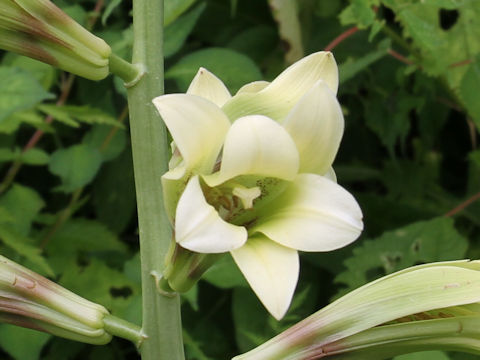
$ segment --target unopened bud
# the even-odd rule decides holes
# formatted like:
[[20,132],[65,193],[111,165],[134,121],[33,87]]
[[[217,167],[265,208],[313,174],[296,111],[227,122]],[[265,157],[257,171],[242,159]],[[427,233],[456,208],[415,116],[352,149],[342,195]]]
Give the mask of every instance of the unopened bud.
[[0,48],[33,58],[64,70],[91,80],[99,80],[105,78],[109,73],[109,58],[111,51],[110,47],[101,39],[95,36],[77,23],[49,0],[0,0]]

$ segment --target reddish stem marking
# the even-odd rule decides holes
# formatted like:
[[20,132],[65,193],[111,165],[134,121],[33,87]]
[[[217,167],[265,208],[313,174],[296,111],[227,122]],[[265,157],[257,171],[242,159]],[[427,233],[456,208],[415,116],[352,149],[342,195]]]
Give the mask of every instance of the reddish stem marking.
[[446,217],[450,217],[460,212],[475,201],[480,200],[480,192],[472,196],[460,204],[456,207],[451,210],[444,215]]
[[339,35],[327,45],[324,49],[326,51],[330,51],[332,50],[338,45],[349,37],[356,33],[359,30],[357,26],[354,26]]

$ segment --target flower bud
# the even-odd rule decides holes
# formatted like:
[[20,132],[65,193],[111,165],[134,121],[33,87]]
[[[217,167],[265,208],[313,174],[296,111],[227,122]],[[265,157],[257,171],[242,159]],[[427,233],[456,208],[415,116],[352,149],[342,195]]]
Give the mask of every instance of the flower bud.
[[0,320],[5,322],[46,332],[59,336],[78,341],[95,344],[107,344],[111,339],[111,335],[105,331],[103,318],[109,314],[103,306],[93,303],[79,296],[43,277],[11,261],[0,255]]
[[91,80],[99,80],[105,78],[109,73],[109,58],[111,51],[110,47],[101,39],[92,34],[77,23],[49,0],[0,0],[0,48],[33,58],[64,70]]
[[400,271],[367,284],[351,292],[272,339],[247,353],[234,358],[234,360],[270,360],[283,359],[293,360],[316,359],[332,356],[336,359],[383,359],[405,353],[436,349],[464,351],[480,354],[480,271],[480,261],[453,261],[421,265]]

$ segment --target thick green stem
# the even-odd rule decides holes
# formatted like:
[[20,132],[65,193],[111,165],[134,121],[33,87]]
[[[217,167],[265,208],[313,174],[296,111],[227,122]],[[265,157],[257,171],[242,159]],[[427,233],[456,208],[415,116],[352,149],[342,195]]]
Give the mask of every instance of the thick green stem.
[[145,74],[136,84],[128,89],[131,137],[136,187],[142,269],[143,318],[142,330],[147,337],[140,349],[143,360],[178,360],[184,359],[179,296],[167,297],[157,291],[155,279],[151,274],[163,272],[165,256],[171,241],[171,228],[164,209],[161,185],[161,176],[167,170],[168,152],[166,128],[152,104],[152,98],[163,94],[163,0],[133,0],[134,37],[133,64],[144,68]]

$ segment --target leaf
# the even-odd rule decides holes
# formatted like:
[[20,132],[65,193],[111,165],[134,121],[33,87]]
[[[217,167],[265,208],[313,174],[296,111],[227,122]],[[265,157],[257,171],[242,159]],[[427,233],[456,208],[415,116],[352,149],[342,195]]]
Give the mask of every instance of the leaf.
[[459,259],[464,257],[468,246],[467,240],[458,233],[451,218],[441,217],[430,220],[417,222],[384,234],[372,240],[367,240],[359,246],[353,249],[353,255],[344,262],[347,270],[341,273],[335,278],[335,282],[347,285],[336,297],[346,293],[378,277],[421,263]]
[[49,155],[44,151],[40,149],[36,148],[32,148],[21,154],[20,159],[24,164],[31,165],[45,165],[49,163]]
[[480,55],[474,63],[470,65],[468,70],[463,77],[460,86],[459,91],[459,95],[465,106],[468,112],[474,121],[478,129],[480,129],[480,103],[479,99],[480,89]]
[[33,241],[17,232],[12,228],[6,225],[0,225],[0,240],[8,247],[12,249],[20,255],[20,256],[25,258],[35,265],[38,266],[41,272],[49,276],[54,276],[54,272],[46,260],[41,254],[41,250],[31,245],[30,245]]
[[165,2],[164,9],[164,26],[166,27],[177,19],[181,15],[191,7],[197,0],[170,0]]
[[0,344],[3,349],[16,360],[36,360],[40,359],[40,354],[43,348],[52,336],[49,334],[8,324],[0,324]]
[[0,78],[2,80],[0,84],[0,123],[5,119],[15,112],[28,109],[41,102],[44,100],[55,98],[52,94],[48,93],[31,74],[25,71],[15,68],[0,66]]
[[104,26],[106,25],[108,19],[114,10],[121,4],[122,0],[110,0],[105,8],[105,9],[102,15],[101,21]]
[[387,55],[390,47],[390,42],[387,38],[378,44],[378,50],[371,52],[364,56],[357,59],[348,61],[339,65],[339,79],[340,83],[343,83],[354,77],[355,75],[368,67],[375,62]]
[[[25,236],[29,234],[32,223],[34,219],[45,205],[44,201],[34,189],[24,186],[15,183],[4,195],[0,197],[0,206],[8,210],[10,216],[14,218],[14,222],[10,226],[16,230],[21,235]],[[4,222],[2,218],[0,218],[0,224]]]
[[341,13],[339,17],[341,24],[344,25],[356,24],[360,29],[365,29],[373,24],[376,16],[372,6],[378,6],[378,0],[352,0],[349,6],[346,7]]
[[204,67],[213,73],[223,81],[232,93],[235,93],[240,87],[249,82],[260,80],[262,77],[261,73],[257,66],[251,59],[244,55],[228,49],[220,48],[210,48],[194,52],[184,57],[166,72],[166,78],[175,80],[182,91],[186,91],[188,86],[200,67]]
[[124,149],[127,143],[127,135],[125,131],[118,128],[106,125],[96,125],[83,137],[83,143],[99,150],[102,156],[103,161],[111,161],[120,155]]
[[225,289],[236,287],[249,287],[245,279],[230,255],[226,254],[227,255],[221,257],[203,276],[202,279],[218,287]]
[[48,115],[52,116],[54,119],[72,127],[80,127],[79,122],[90,124],[105,124],[123,127],[114,117],[99,109],[86,106],[61,106],[42,104],[37,107],[37,109]]
[[201,3],[192,10],[175,20],[175,21],[165,28],[164,39],[164,55],[166,58],[171,56],[178,52],[193,29],[199,18],[205,9],[207,4]]
[[129,225],[136,210],[136,200],[132,159],[129,148],[113,161],[104,165],[95,180],[93,186],[93,205],[97,218],[109,227],[113,231],[117,233],[122,233]]
[[80,144],[68,148],[55,151],[51,156],[49,166],[50,172],[61,177],[62,184],[56,188],[57,191],[72,192],[90,183],[97,173],[100,168],[102,161],[102,156],[98,150],[85,144]]
[[298,6],[298,2],[294,0],[269,0],[269,4],[274,18],[278,24],[278,28],[281,39],[285,42],[287,50],[285,57],[287,63],[291,64],[298,60],[304,56],[304,51],[302,41],[302,34],[299,17],[298,16],[299,11]]
[[122,317],[123,313],[130,303],[130,299],[141,290],[136,284],[132,282],[121,272],[113,269],[98,260],[93,259],[89,265],[85,267],[74,265],[67,271],[63,274],[59,282],[63,286],[72,291],[89,300],[104,306],[116,316]]

